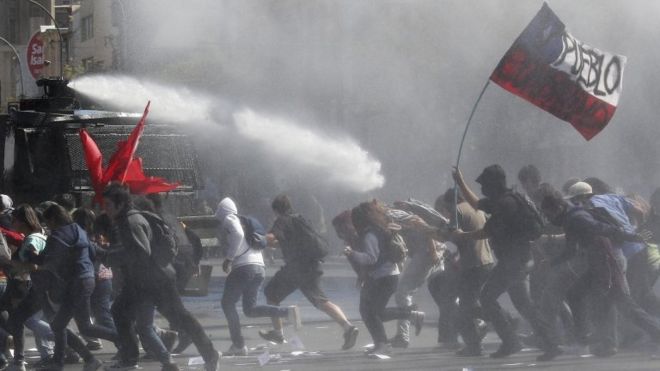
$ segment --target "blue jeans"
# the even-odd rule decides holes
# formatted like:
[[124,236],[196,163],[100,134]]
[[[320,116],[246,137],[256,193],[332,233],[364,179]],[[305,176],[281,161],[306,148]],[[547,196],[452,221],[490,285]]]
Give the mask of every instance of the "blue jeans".
[[[63,301],[55,316],[51,322],[51,328],[55,336],[55,346],[53,359],[57,363],[64,364],[64,348],[67,344],[67,326],[73,318],[81,334],[105,339],[113,342],[117,341],[118,334],[114,328],[105,327],[100,325],[92,324],[91,319],[90,298],[94,290],[95,284],[94,278],[82,278],[78,279],[74,279],[69,284]],[[89,361],[90,356],[87,353],[85,361]],[[80,344],[75,344],[74,350],[80,346]]]
[[29,328],[33,332],[35,339],[35,343],[41,358],[42,359],[47,359],[53,355],[54,334],[49,324],[43,320],[43,313],[40,311],[33,315],[25,321],[25,327]]
[[255,318],[258,317],[285,317],[289,314],[287,308],[269,305],[256,305],[258,292],[265,278],[265,270],[263,266],[253,264],[238,267],[231,271],[226,280],[223,295],[221,301],[223,310],[227,319],[231,339],[234,346],[241,348],[244,346],[244,340],[241,333],[240,322],[238,313],[236,309],[236,304],[242,295],[243,311],[247,317]]

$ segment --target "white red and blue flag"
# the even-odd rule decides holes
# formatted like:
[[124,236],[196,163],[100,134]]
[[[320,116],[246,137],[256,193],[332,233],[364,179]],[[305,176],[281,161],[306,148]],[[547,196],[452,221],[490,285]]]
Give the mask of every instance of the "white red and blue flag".
[[623,74],[626,57],[601,51],[585,44],[568,33],[563,23],[545,2],[541,9],[512,45],[491,75],[490,79],[513,94],[517,95],[559,118],[572,124],[586,140],[590,140],[605,127],[613,116],[621,93]]

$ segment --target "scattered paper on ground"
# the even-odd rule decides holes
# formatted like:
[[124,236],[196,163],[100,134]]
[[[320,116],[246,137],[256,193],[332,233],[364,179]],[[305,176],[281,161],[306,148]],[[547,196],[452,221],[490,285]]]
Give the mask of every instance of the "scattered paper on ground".
[[289,339],[288,342],[294,350],[303,350],[306,348],[305,347],[300,338],[296,335],[295,335]]
[[369,355],[369,358],[373,358],[377,359],[382,360],[390,359],[391,357],[387,355],[381,354],[376,354],[374,353]]
[[200,356],[198,357],[193,357],[189,358],[188,362],[188,366],[198,365],[202,365],[206,363],[205,362],[204,359]]
[[259,363],[259,365],[263,367],[265,365],[270,361],[270,355],[267,349],[266,351],[258,356],[257,359]]

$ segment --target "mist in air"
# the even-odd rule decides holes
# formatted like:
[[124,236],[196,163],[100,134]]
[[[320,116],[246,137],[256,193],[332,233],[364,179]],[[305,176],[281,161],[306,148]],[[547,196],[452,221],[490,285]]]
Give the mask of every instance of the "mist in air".
[[277,170],[281,174],[299,173],[311,178],[324,178],[327,185],[351,192],[365,192],[383,187],[385,180],[380,171],[382,165],[350,138],[335,138],[285,119],[263,115],[246,108],[236,110],[220,99],[181,87],[176,88],[155,83],[143,82],[133,78],[100,75],[83,77],[72,81],[69,86],[80,94],[115,108],[139,112],[147,101],[152,101],[148,122],[152,120],[185,126],[179,129],[200,136],[218,136],[218,144],[234,140],[243,143],[242,151],[256,151],[264,155],[258,161],[265,163],[279,163],[284,168]]
[[[369,197],[392,199],[414,197],[430,202],[451,185],[450,174],[467,117],[484,83],[508,48],[542,5],[542,1],[478,0],[434,1],[427,0],[325,1],[289,0],[196,0],[185,3],[171,0],[138,0],[124,3],[126,16],[121,20],[128,31],[125,67],[131,75],[166,86],[185,87],[177,90],[184,105],[170,114],[210,121],[218,108],[204,97],[222,97],[239,123],[255,117],[255,122],[232,127],[233,132],[201,136],[199,150],[206,169],[208,194],[240,194],[245,199],[256,199],[254,206],[268,208],[267,200],[278,192],[302,188],[314,193],[323,202],[342,209]],[[515,183],[518,168],[531,162],[540,169],[545,180],[559,187],[569,177],[597,176],[626,190],[648,196],[660,183],[656,97],[660,96],[660,87],[652,77],[660,58],[655,39],[660,32],[660,3],[640,0],[573,1],[555,0],[548,3],[574,36],[591,46],[628,57],[618,109],[608,127],[588,143],[570,125],[491,84],[478,107],[463,150],[461,165],[466,178],[474,180],[484,166],[499,162],[507,171],[509,183]],[[298,133],[322,133],[320,138],[332,138],[327,148],[342,144],[355,149],[335,154],[343,161],[332,174],[325,151],[309,158],[291,149],[292,142],[272,143],[268,136],[277,135],[277,123],[293,124]],[[363,186],[348,187],[351,170],[362,175]],[[291,170],[286,159],[296,158],[301,167]],[[146,102],[143,98],[133,109],[139,113]],[[353,169],[347,158],[366,166]],[[239,144],[227,139],[243,137]],[[271,146],[271,152],[262,152],[263,146]]]

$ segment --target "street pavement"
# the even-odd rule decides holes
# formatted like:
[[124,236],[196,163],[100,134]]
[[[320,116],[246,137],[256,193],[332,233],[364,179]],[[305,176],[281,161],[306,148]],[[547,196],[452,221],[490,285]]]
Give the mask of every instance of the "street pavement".
[[[437,334],[436,325],[438,311],[424,286],[417,295],[419,308],[427,312],[427,322],[420,336],[412,338],[408,349],[395,349],[390,359],[373,359],[364,355],[364,347],[372,341],[359,317],[358,306],[359,297],[355,284],[355,276],[341,257],[327,259],[323,287],[331,300],[343,308],[348,317],[360,328],[360,334],[355,348],[348,351],[341,351],[342,330],[324,314],[312,307],[299,292],[294,293],[282,305],[300,305],[304,326],[297,334],[290,325],[285,328],[286,344],[278,345],[266,342],[259,337],[258,330],[270,328],[270,321],[266,319],[250,319],[243,316],[239,303],[246,344],[251,350],[247,357],[224,357],[220,362],[220,370],[272,370],[276,371],[329,370],[455,370],[459,371],[494,370],[622,370],[660,370],[660,360],[655,360],[650,351],[621,352],[614,357],[603,359],[582,355],[576,350],[570,350],[555,361],[548,363],[538,363],[534,360],[539,353],[537,349],[526,349],[520,353],[502,360],[494,360],[487,357],[467,358],[455,357],[452,350],[436,348]],[[199,319],[218,350],[226,350],[230,345],[229,335],[220,302],[224,280],[220,260],[211,260],[206,262],[214,267],[208,295],[204,297],[185,297],[184,301],[187,307]],[[185,352],[174,356],[180,367],[187,370],[203,370],[202,361],[193,344]],[[103,349],[94,353],[109,366],[116,349],[105,340]],[[486,353],[494,351],[498,344],[497,336],[491,332],[485,340]],[[159,363],[145,360],[140,365],[143,370],[160,370]],[[28,354],[28,361],[32,363],[39,359],[33,348]],[[395,334],[395,322],[387,323],[388,336]],[[279,264],[267,268],[267,279],[275,273]],[[81,365],[67,365],[66,370],[82,370]],[[157,323],[162,327],[168,327],[165,320],[158,318]],[[30,348],[34,343],[31,337],[26,340]],[[266,302],[260,293],[259,303]],[[511,306],[506,300],[504,306]]]

